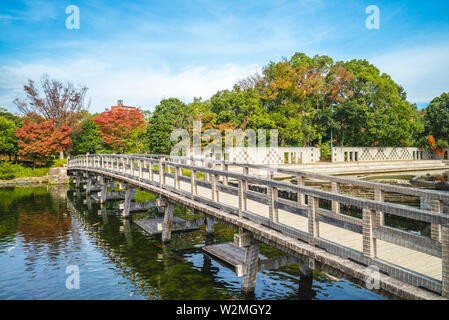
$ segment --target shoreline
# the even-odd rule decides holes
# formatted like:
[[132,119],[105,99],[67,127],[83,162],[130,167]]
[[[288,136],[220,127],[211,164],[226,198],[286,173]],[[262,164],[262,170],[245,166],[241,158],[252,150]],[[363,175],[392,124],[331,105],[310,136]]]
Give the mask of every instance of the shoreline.
[[12,187],[25,186],[29,186],[50,185],[48,184],[57,185],[68,185],[70,181],[69,176],[51,176],[48,175],[40,177],[27,177],[17,178],[9,180],[0,180],[0,187]]

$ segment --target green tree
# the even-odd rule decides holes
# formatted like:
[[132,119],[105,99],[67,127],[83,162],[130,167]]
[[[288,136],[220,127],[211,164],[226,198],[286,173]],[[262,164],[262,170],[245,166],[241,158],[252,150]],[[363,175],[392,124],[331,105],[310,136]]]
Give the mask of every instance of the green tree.
[[439,97],[435,97],[430,103],[425,110],[424,118],[425,132],[426,135],[432,135],[436,141],[438,145],[448,145],[449,141],[449,93],[442,93]]
[[98,153],[111,153],[110,149],[104,144],[97,126],[90,116],[82,122],[81,127],[81,131],[74,134],[71,149],[71,155],[76,156],[76,155],[85,154],[88,152],[91,154]]
[[336,63],[351,73],[354,77],[351,84],[352,96],[345,101],[334,106],[333,121],[337,129],[335,133],[339,145],[358,146],[410,146],[416,143],[415,139],[424,129],[420,116],[415,105],[409,103],[406,99],[406,93],[402,87],[394,82],[389,75],[382,73],[374,66],[365,60],[350,60],[352,61]]
[[0,154],[4,155],[8,155],[10,161],[11,161],[12,155],[16,155],[18,151],[17,136],[16,138],[15,134],[17,127],[14,121],[8,119],[4,116],[0,116]]
[[170,135],[173,130],[179,128],[187,129],[190,110],[183,102],[176,98],[162,99],[160,104],[156,106],[154,112],[152,113],[147,126],[145,142],[146,146],[150,151],[152,153],[169,154],[175,142],[170,141]]

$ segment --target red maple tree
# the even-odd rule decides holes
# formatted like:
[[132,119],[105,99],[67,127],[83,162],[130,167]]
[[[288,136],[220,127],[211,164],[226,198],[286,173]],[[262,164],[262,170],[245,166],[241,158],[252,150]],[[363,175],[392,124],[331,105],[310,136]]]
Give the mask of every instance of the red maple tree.
[[18,154],[29,160],[33,161],[34,166],[46,164],[52,154],[68,149],[71,144],[71,140],[70,136],[71,130],[68,125],[62,125],[57,129],[54,124],[53,120],[34,122],[28,118],[26,118],[22,127],[18,128],[16,131],[16,135],[18,139],[19,150]]
[[138,144],[139,134],[143,132],[145,128],[145,124],[144,115],[137,109],[132,109],[119,108],[111,110],[106,109],[106,111],[93,118],[93,121],[98,125],[103,141],[111,146],[115,152],[122,153],[135,149],[134,147]]

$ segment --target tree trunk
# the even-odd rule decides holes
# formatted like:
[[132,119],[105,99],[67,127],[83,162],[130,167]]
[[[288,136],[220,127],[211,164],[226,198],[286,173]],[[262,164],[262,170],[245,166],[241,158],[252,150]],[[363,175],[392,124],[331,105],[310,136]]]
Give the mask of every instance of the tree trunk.
[[64,151],[60,151],[59,158],[60,159],[64,159]]

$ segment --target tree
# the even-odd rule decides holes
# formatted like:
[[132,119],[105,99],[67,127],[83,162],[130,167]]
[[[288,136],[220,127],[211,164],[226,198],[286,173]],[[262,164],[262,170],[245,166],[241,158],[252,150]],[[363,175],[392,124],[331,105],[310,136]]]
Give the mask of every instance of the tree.
[[[29,79],[27,85],[24,85],[24,90],[26,94],[26,100],[15,99],[14,102],[20,111],[24,114],[34,113],[46,120],[51,120],[58,129],[64,126],[68,126],[72,132],[77,132],[77,128],[80,118],[80,112],[84,107],[84,103],[85,95],[88,89],[86,86],[75,87],[70,81],[64,84],[60,81],[51,79],[46,75],[43,75],[40,82],[40,86],[43,92],[42,97],[40,91],[36,86],[34,81]],[[63,157],[63,151],[68,149],[61,150],[60,157]],[[71,147],[68,144],[67,148]]]
[[77,155],[89,153],[91,154],[98,153],[106,153],[111,152],[106,149],[104,144],[99,130],[97,126],[90,116],[81,123],[81,130],[73,135],[73,139],[71,149],[71,155]]
[[63,125],[58,128],[55,127],[53,120],[34,122],[27,118],[24,122],[24,125],[16,130],[16,135],[18,139],[19,149],[19,155],[33,161],[33,169],[37,165],[44,165],[49,159],[51,155],[62,150],[66,150],[70,146],[71,142],[70,135],[71,131],[68,125]]
[[353,75],[350,87],[353,94],[344,101],[334,106],[333,121],[337,129],[335,135],[340,145],[359,146],[409,146],[415,144],[415,139],[423,129],[423,125],[416,107],[407,101],[404,89],[393,81],[389,75],[382,73],[374,66],[365,60],[352,60],[350,61],[337,63]]
[[107,110],[92,119],[99,128],[102,139],[107,144],[117,153],[124,153],[128,152],[133,153],[138,153],[143,152],[144,145],[142,140],[145,129],[144,115],[137,109],[131,109],[117,108],[119,109]]
[[[185,104],[177,98],[162,99],[160,104],[156,106],[154,111],[150,117],[147,129],[145,142],[151,153],[169,154],[176,142],[170,141],[170,135],[173,130],[180,128],[191,130],[193,125],[193,109]],[[196,109],[197,112],[195,118],[200,117],[201,111],[200,109]]]
[[11,161],[11,157],[17,153],[18,151],[17,137],[15,136],[15,132],[17,128],[13,120],[8,120],[5,116],[0,116],[0,154],[7,155],[9,156],[9,161]]
[[425,110],[424,118],[425,132],[426,135],[430,135],[434,137],[436,141],[437,145],[447,145],[449,142],[449,93],[443,93],[438,97],[434,98],[430,103]]

